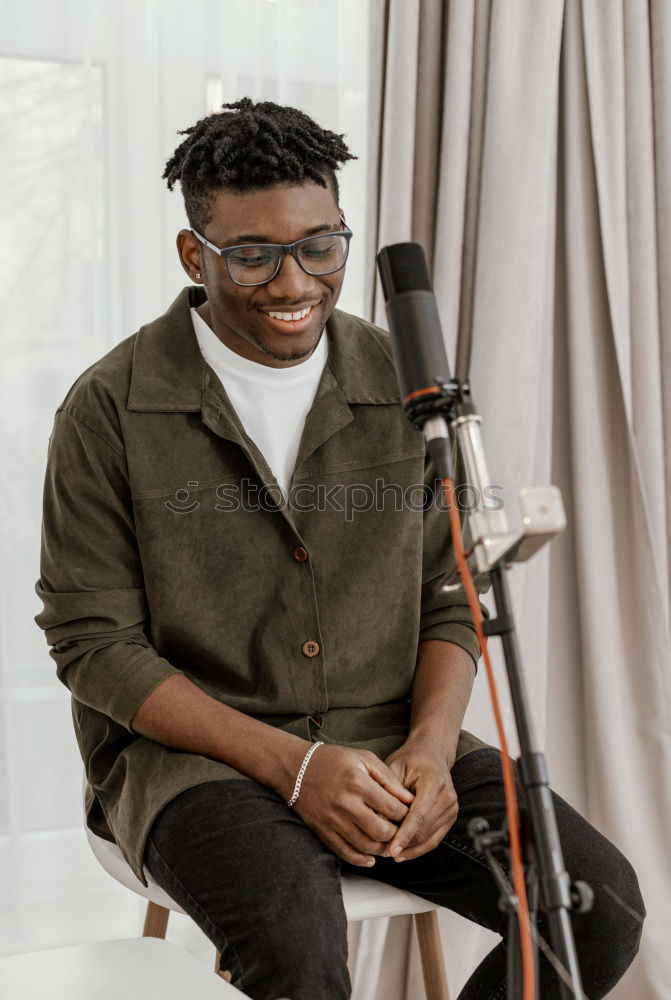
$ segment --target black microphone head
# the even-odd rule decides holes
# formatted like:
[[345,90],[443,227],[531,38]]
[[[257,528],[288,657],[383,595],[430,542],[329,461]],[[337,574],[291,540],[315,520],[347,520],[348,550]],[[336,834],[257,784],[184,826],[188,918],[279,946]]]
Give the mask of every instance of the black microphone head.
[[411,421],[417,426],[433,412],[438,412],[446,406],[445,383],[451,380],[437,308],[423,248],[418,243],[408,242],[384,247],[378,254],[377,259],[386,305],[392,349],[404,406]]
[[414,242],[407,242],[384,247],[378,254],[378,265],[385,300],[408,291],[432,291],[425,254],[421,245]]

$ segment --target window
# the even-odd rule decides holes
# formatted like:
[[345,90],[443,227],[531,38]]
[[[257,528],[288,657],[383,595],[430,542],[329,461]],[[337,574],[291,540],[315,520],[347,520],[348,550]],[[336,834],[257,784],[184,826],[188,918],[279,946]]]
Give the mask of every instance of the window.
[[[177,133],[216,106],[248,94],[299,106],[326,127],[344,134],[357,159],[341,172],[341,201],[354,236],[340,307],[357,313],[363,310],[368,121],[368,10],[375,0],[190,0],[60,0],[0,0],[3,46],[0,58],[0,118],[3,129],[3,155],[0,161],[0,279],[2,375],[3,516],[0,525],[3,570],[0,581],[0,939],[8,952],[77,941],[79,932],[63,918],[62,900],[77,891],[90,892],[95,865],[84,836],[81,800],[81,765],[72,724],[68,691],[57,680],[45,640],[32,618],[41,608],[33,587],[38,576],[42,487],[49,435],[55,410],[78,375],[122,339],[164,311],[187,282],[176,255],[175,235],[186,223],[180,191],[169,192],[161,178],[166,160],[181,140]],[[59,919],[19,919],[38,898],[42,917],[51,898]],[[122,922],[107,937],[137,933]],[[100,873],[99,888],[110,882]]]

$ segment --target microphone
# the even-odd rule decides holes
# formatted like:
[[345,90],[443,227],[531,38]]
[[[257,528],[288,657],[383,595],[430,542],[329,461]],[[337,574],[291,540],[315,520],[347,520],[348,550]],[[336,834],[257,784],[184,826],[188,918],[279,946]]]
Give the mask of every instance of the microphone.
[[407,242],[381,248],[377,258],[391,337],[392,350],[404,408],[408,417],[415,427],[423,431],[439,476],[451,476],[451,457],[448,426],[445,418],[454,400],[448,393],[448,383],[452,382],[444,344],[438,311],[430,280],[424,251],[419,243]]
[[437,307],[430,280],[424,251],[420,244],[410,242],[384,247],[379,253],[377,258],[391,336],[393,353],[404,406],[412,422],[423,422],[422,414],[446,408],[440,405],[447,398],[443,385],[451,379]]

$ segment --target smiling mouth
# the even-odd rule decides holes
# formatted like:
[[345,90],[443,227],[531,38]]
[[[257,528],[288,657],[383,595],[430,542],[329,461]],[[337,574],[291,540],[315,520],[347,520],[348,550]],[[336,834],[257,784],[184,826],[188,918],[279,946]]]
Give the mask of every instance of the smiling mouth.
[[293,331],[306,325],[317,307],[318,303],[312,305],[296,311],[285,311],[275,310],[269,311],[259,310],[273,325],[276,328],[283,328],[289,331]]
[[273,318],[285,321],[294,321],[304,319],[315,306],[309,306],[299,311],[291,312],[269,311],[265,314]]

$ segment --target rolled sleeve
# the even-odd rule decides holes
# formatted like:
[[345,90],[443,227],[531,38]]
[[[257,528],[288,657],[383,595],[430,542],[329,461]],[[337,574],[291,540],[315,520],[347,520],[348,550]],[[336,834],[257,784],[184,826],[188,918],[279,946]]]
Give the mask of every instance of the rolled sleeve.
[[[456,562],[452,543],[450,518],[444,499],[441,495],[442,483],[437,477],[433,463],[428,457],[425,464],[425,490],[428,501],[424,512],[422,597],[419,641],[441,640],[453,643],[465,649],[473,659],[476,671],[480,653],[479,645],[469,605],[463,590],[442,593],[441,587],[455,568]],[[471,540],[467,522],[462,512],[461,518],[464,547],[468,550]],[[489,609],[479,601],[484,619],[490,618]]]
[[73,409],[58,409],[50,439],[44,489],[40,573],[35,589],[44,606],[34,620],[44,631],[59,678],[76,700],[103,713],[132,732],[132,719],[143,702],[165,678],[180,672],[156,652],[146,633],[147,608],[138,548],[134,530],[131,498],[124,453],[92,422]]

